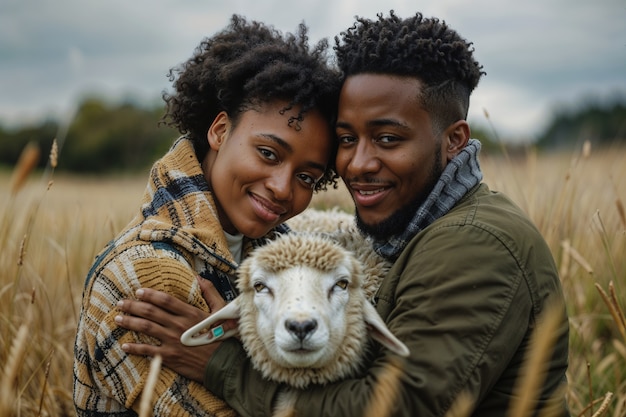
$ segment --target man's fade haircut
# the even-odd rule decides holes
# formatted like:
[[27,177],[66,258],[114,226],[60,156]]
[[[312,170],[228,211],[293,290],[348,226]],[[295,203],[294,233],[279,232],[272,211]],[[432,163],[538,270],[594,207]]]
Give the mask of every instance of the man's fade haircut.
[[[324,38],[311,48],[308,43],[307,28],[304,23],[300,24],[296,33],[283,34],[271,26],[255,21],[248,22],[243,16],[233,15],[228,26],[213,36],[203,39],[191,58],[178,66],[171,68],[168,75],[174,86],[174,93],[163,92],[163,98],[166,103],[166,113],[161,120],[192,140],[198,160],[202,160],[209,149],[206,134],[211,124],[219,112],[226,111],[234,126],[239,122],[241,113],[278,100],[284,101],[288,104],[281,110],[281,114],[295,107],[299,109],[297,116],[289,118],[288,124],[299,131],[301,122],[309,110],[316,109],[329,122],[329,131],[332,136],[340,85],[339,73],[328,65],[328,42]],[[321,180],[317,184],[315,190],[324,190],[328,184],[336,185],[338,177],[334,169],[336,146],[332,146],[329,166]]]
[[434,131],[439,132],[458,120],[466,119],[469,107],[469,98],[484,73],[481,66],[473,57],[474,47],[443,21],[433,18],[424,18],[421,12],[410,18],[401,19],[391,10],[388,18],[379,13],[376,20],[357,17],[354,25],[335,38],[335,50],[342,79],[355,75],[365,73],[414,77],[420,80],[424,86],[419,100],[424,109],[432,116]]

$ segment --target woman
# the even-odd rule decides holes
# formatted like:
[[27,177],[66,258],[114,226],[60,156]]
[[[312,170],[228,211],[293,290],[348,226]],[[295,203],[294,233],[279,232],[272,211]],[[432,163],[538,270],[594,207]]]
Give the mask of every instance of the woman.
[[[325,41],[309,50],[305,25],[300,25],[298,33],[284,35],[270,27],[235,16],[227,28],[202,42],[188,61],[169,72],[176,91],[164,95],[167,111],[164,119],[182,134],[166,155],[153,166],[140,211],[134,219],[98,256],[87,277],[75,346],[74,401],[78,415],[136,415],[150,366],[149,357],[126,355],[121,346],[149,340],[146,336],[119,327],[115,318],[121,313],[116,304],[122,299],[131,297],[138,288],[148,287],[165,292],[208,313],[209,309],[200,292],[197,276],[206,279],[225,301],[236,296],[231,280],[239,262],[251,249],[276,233],[287,230],[281,223],[306,209],[314,192],[336,182],[337,177],[331,165],[336,149],[332,126],[339,86],[337,74],[327,66]],[[234,415],[227,405],[190,379],[163,367],[153,395],[153,415]]]

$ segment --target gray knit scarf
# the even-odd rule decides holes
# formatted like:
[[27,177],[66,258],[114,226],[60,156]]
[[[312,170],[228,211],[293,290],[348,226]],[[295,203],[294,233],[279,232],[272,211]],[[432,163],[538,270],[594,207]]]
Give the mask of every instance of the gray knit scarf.
[[470,139],[466,147],[454,158],[448,163],[441,176],[432,191],[424,202],[418,209],[413,218],[402,232],[383,241],[379,240],[374,241],[374,248],[377,253],[387,259],[394,261],[413,237],[419,232],[452,209],[466,194],[472,188],[481,182],[483,176],[479,166],[478,155],[481,145],[477,139]]

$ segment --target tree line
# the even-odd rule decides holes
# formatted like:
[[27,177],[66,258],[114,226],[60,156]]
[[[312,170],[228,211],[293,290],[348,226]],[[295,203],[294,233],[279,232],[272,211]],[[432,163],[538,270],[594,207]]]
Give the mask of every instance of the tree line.
[[[167,151],[179,134],[176,130],[160,122],[165,108],[162,104],[144,107],[131,103],[109,104],[95,96],[83,100],[69,126],[60,147],[58,170],[79,173],[106,173],[143,171]],[[573,109],[565,109],[555,112],[551,122],[533,145],[544,150],[579,147],[583,141],[590,141],[595,148],[616,144],[626,144],[626,100],[617,100],[609,104],[589,101]],[[61,127],[59,121],[47,120],[40,123],[10,130],[0,126],[0,165],[13,166],[27,143],[38,145],[43,155],[48,152]],[[482,140],[484,152],[494,151],[501,147],[490,130],[472,125],[472,136]],[[48,161],[42,157],[38,166],[44,167]]]
[[[157,159],[164,154],[178,136],[177,131],[161,122],[164,111],[164,105],[144,107],[128,102],[117,104],[107,103],[95,96],[82,101],[62,138],[58,138],[60,153],[57,170],[78,173],[111,173],[141,171],[148,167]],[[62,127],[59,121],[47,120],[35,125],[27,126],[14,130],[10,130],[0,127],[0,165],[14,165],[24,147],[29,143],[38,145],[43,156],[49,151],[53,141],[59,134]],[[42,157],[38,165],[43,168],[48,161]]]

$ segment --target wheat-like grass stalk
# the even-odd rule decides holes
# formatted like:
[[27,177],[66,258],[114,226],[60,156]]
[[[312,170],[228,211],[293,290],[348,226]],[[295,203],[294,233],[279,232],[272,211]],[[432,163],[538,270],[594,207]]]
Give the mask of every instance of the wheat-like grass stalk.
[[152,399],[155,387],[161,369],[162,357],[158,354],[152,358],[149,372],[142,394],[140,405],[140,410],[139,417],[148,417],[152,416]]
[[593,269],[589,262],[572,246],[568,240],[564,240],[561,245],[564,251],[567,251],[570,257],[576,261],[581,267],[583,267],[588,274],[593,275]]
[[[569,250],[563,250],[561,253],[561,258],[559,268],[559,275],[562,281],[566,281],[569,277],[570,260],[571,258]],[[565,249],[571,247],[571,243],[568,239],[561,241],[561,246]]]
[[538,417],[558,417],[562,416],[564,399],[567,386],[562,386],[554,391],[544,407],[540,411],[539,409]]
[[514,391],[517,395],[513,399],[508,414],[509,417],[525,417],[531,415],[532,411],[535,407],[537,400],[537,396],[545,378],[547,368],[559,330],[562,315],[563,307],[562,303],[549,300],[545,303],[546,307],[531,337],[530,347],[526,354],[525,361]]
[[11,193],[13,196],[17,194],[24,184],[26,179],[33,170],[36,167],[40,157],[40,150],[38,145],[33,142],[29,142],[22,151],[14,169],[11,179]]
[[622,356],[625,361],[626,359],[626,345],[625,345],[618,340],[617,339],[613,339],[612,344],[616,351]]
[[618,214],[621,224],[622,228],[626,230],[626,211],[623,202],[619,196],[619,192],[614,179],[611,175],[611,182],[613,190],[615,196],[615,203]]
[[49,160],[51,168],[53,169],[57,167],[58,159],[58,145],[57,140],[55,137],[53,140],[49,157]]
[[44,380],[40,398],[39,405],[38,416],[42,416],[42,410],[45,397],[45,394],[47,390],[47,386],[48,382],[50,368],[52,359],[51,359],[54,352],[55,351],[51,351],[49,356],[49,360],[47,362],[44,374]]
[[613,394],[612,392],[608,392],[604,397],[602,402],[598,410],[594,413],[592,417],[600,417],[604,415],[608,410],[608,407],[613,398]]
[[[49,157],[49,164],[51,168],[51,172],[50,176],[51,176],[57,166],[58,160],[58,145],[56,137],[53,141]],[[50,179],[47,186],[47,191],[48,189],[49,191],[53,184],[53,181],[54,180]]]
[[24,322],[20,327],[12,343],[8,357],[4,366],[4,373],[0,387],[0,415],[8,417],[14,414],[13,405],[17,394],[16,383],[17,379],[26,351],[26,347],[29,330],[29,325]]
[[603,300],[607,306],[620,333],[626,342],[626,318],[622,309],[617,299],[614,287],[612,280],[609,284],[609,294],[597,283],[595,283],[595,287],[599,292]]
[[25,234],[22,239],[20,244],[17,263],[18,266],[22,266],[26,252],[27,240],[28,235],[26,234]]
[[400,382],[400,377],[402,373],[402,363],[400,358],[394,357],[386,363],[378,379],[364,417],[383,417],[388,416],[390,412],[393,408],[393,404],[396,400],[398,394]]
[[626,229],[626,213],[624,207],[624,205],[619,197],[617,197],[615,201],[616,206],[621,223],[622,227],[622,228]]
[[598,229],[599,233],[603,246],[605,250],[606,258],[610,261],[608,264],[611,270],[611,275],[615,278],[618,276],[613,256],[612,257],[611,246],[605,226],[599,211],[597,209],[592,218],[594,223]]
[[[600,417],[608,411],[608,407],[613,398],[614,394],[611,392],[607,392],[603,397],[591,401],[578,415],[578,417],[582,417],[585,413],[590,412],[591,417]],[[599,408],[596,412],[593,412],[593,407],[599,403],[601,404]]]
[[589,140],[585,140],[581,151],[581,155],[583,159],[587,159],[591,156],[591,152],[592,148],[591,143]]
[[469,417],[474,409],[475,402],[469,393],[463,391],[455,400],[450,408],[445,415],[445,417]]
[[588,361],[587,364],[587,379],[589,387],[589,399],[591,402],[589,410],[589,414],[593,413],[593,408],[594,404],[593,399],[594,395],[593,394],[593,382],[591,376],[591,365]]
[[[504,141],[502,141],[490,117],[490,115],[486,108],[483,108],[483,113],[491,129],[494,136],[496,142],[500,147],[500,148],[508,166],[512,166],[512,161],[506,146],[505,145]],[[528,212],[529,206],[528,202],[526,200],[526,195],[522,192],[522,188],[519,181],[517,177],[512,177],[512,181],[521,199],[519,202],[523,209]]]
[[[45,194],[44,193],[35,203],[33,207],[31,207],[24,237],[21,243],[18,261],[19,269],[14,281],[14,287],[13,299],[15,299],[16,292],[18,287],[18,283],[24,259],[24,255],[28,248],[29,241],[27,238],[31,233],[34,226],[37,215]],[[57,164],[58,154],[58,148],[56,140],[54,138],[49,159],[49,165],[54,168]],[[18,182],[23,182],[24,180],[22,176],[27,175],[29,171],[25,174],[21,173],[27,169],[19,167],[22,163],[18,161],[15,171],[17,173],[15,176]],[[37,159],[38,161],[39,149],[37,146]],[[26,157],[24,158],[30,161],[33,157]],[[22,152],[31,153],[34,151],[26,151]],[[50,181],[48,187],[46,191],[50,189]],[[14,195],[17,191],[13,191]]]

